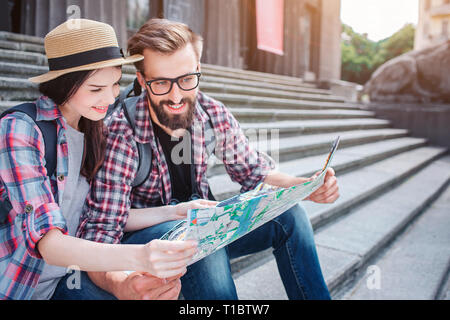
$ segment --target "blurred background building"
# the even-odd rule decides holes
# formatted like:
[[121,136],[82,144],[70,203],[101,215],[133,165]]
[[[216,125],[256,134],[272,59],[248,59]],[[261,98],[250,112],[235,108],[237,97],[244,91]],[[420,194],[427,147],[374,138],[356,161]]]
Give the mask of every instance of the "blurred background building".
[[419,19],[416,32],[414,49],[419,50],[423,48],[443,42],[450,39],[450,0],[420,0],[419,11]]
[[257,49],[256,25],[257,25],[256,0],[82,0],[0,0],[1,7],[7,9],[0,12],[0,30],[42,37],[52,29],[67,19],[73,17],[87,18],[101,21],[111,24],[115,29],[122,47],[126,47],[126,39],[142,25],[149,17],[162,17],[186,23],[195,31],[201,34],[205,40],[204,53],[202,62],[229,67],[252,70],[305,78],[309,80],[331,80],[340,79],[341,59],[340,36],[341,32],[340,11],[340,0],[276,0],[277,5],[281,5],[284,13],[284,42],[283,55],[276,54]]

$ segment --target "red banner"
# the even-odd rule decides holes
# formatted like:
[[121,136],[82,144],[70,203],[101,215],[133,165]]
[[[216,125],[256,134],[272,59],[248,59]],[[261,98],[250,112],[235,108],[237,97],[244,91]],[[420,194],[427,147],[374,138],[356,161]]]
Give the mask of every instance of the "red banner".
[[257,48],[266,51],[280,55],[284,54],[283,48],[284,32],[284,0],[256,0],[256,10],[257,32]]

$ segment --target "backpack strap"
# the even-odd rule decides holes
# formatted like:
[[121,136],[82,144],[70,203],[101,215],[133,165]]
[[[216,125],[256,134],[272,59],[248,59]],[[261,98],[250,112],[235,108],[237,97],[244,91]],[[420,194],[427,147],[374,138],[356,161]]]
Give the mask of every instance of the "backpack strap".
[[[150,143],[140,143],[136,142],[138,150],[139,161],[138,168],[135,178],[131,185],[133,188],[142,185],[149,175],[151,170],[152,158],[152,151]],[[136,104],[139,97],[131,97],[124,100],[122,106],[125,116],[131,127],[134,135],[136,126],[135,122],[136,116]]]
[[46,162],[45,166],[47,170],[47,176],[52,177],[56,169],[57,160],[56,147],[57,142],[56,125],[54,121],[36,121],[37,111],[35,103],[25,103],[20,105],[13,107],[7,110],[0,115],[0,119],[9,114],[16,112],[21,112],[27,114],[36,124],[40,130],[43,136],[45,149],[45,158]]
[[211,118],[209,114],[204,106],[200,104],[201,107],[208,117],[208,121],[205,124],[205,132],[212,132],[213,134],[208,137],[205,137],[206,150],[208,155],[209,156],[213,155],[215,151],[216,141],[215,133]]
[[[56,126],[54,121],[36,121],[37,112],[35,103],[25,103],[20,105],[13,107],[5,111],[0,115],[0,119],[9,114],[16,112],[21,112],[27,114],[36,124],[40,130],[43,136],[45,149],[45,158],[46,162],[45,166],[47,171],[47,176],[51,177],[54,173],[56,169],[57,160],[56,147],[57,141]],[[5,200],[7,201],[0,202],[0,224],[5,222],[7,217],[9,213],[12,209],[12,205],[9,200]]]

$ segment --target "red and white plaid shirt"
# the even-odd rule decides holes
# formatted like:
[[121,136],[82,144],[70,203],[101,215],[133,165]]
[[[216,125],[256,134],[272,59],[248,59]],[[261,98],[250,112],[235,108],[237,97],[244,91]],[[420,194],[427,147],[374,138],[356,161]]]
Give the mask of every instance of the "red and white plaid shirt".
[[[130,208],[144,208],[157,206],[170,203],[172,189],[168,166],[162,148],[154,134],[151,121],[146,93],[144,92],[136,103],[136,125],[134,133],[122,110],[113,114],[108,122],[109,136],[108,134],[105,162],[92,182],[90,191],[85,206],[77,236],[93,241],[111,243],[119,243],[123,234],[123,230],[126,224]],[[253,189],[275,166],[274,161],[264,154],[253,149],[241,129],[238,122],[223,104],[199,92],[197,97],[197,101],[194,119],[191,129],[192,158],[195,169],[195,180],[202,198],[208,199],[208,187],[207,174],[208,154],[205,141],[211,133],[205,132],[205,125],[210,117],[216,141],[215,156],[224,163],[225,168],[231,179],[242,186],[241,193]],[[136,175],[139,163],[137,143],[150,143],[152,150],[152,168],[148,178],[141,186],[133,188],[131,186]]]

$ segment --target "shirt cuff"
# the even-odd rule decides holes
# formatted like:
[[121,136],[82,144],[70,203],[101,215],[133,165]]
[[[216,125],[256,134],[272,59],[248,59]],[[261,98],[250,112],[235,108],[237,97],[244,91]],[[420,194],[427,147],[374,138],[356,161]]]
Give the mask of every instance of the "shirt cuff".
[[34,208],[32,204],[29,203],[25,205],[25,211],[22,223],[22,229],[24,238],[25,246],[31,256],[39,259],[43,259],[37,248],[37,244],[51,229],[59,229],[62,233],[67,235],[68,233],[66,221],[59,207],[56,203],[44,204],[36,208]]

